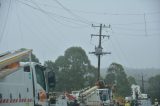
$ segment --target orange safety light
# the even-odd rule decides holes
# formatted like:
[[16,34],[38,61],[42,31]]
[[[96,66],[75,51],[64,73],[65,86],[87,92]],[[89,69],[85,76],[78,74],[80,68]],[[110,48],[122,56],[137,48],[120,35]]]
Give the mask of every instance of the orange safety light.
[[10,68],[8,69],[19,67],[20,65],[20,63],[18,62],[14,62],[16,63],[13,63],[5,67],[6,68]]
[[39,98],[41,102],[45,102],[47,98],[46,92],[43,90],[42,89],[39,93]]

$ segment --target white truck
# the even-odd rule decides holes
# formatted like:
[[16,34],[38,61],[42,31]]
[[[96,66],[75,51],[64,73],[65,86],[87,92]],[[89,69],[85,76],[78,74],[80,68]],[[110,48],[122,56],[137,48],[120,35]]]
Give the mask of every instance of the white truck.
[[39,63],[31,62],[32,61],[28,62],[22,63],[20,61],[25,58],[29,56],[29,54],[31,58],[31,54],[32,50],[26,50],[19,50],[18,51],[5,53],[0,55],[0,106],[49,106],[48,93],[48,88],[50,87],[54,87],[55,82],[54,73],[51,72],[53,71],[47,72],[46,73],[46,68],[40,64]]
[[139,99],[141,94],[140,87],[139,85],[133,85],[135,84],[131,85],[132,93],[132,99],[134,100]]
[[81,93],[80,94],[80,100],[82,104],[83,102],[83,105],[88,106],[113,106],[112,95],[112,90],[110,89],[105,87],[101,87],[96,85],[97,86],[94,86],[91,88]]

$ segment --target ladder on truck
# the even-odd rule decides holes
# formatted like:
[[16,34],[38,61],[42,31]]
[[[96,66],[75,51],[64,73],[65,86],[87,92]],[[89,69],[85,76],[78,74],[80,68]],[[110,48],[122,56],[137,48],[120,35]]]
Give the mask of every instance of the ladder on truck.
[[20,60],[24,59],[25,58],[30,56],[28,55],[32,56],[31,55],[32,50],[30,49],[22,49],[12,52],[8,52],[0,54],[0,79],[1,79],[10,74],[14,72],[19,67],[15,67],[19,65]]

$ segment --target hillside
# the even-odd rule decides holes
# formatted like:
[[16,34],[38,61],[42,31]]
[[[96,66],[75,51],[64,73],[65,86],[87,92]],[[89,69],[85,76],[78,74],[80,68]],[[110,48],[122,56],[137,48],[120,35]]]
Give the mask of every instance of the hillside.
[[[146,69],[142,69],[128,68],[126,66],[125,71],[128,76],[132,76],[139,79],[142,75],[143,73],[144,79],[147,79],[158,74],[160,74],[160,69],[150,68]],[[104,78],[106,74],[107,70],[107,68],[103,68],[102,70],[101,68],[101,76]]]
[[[125,67],[125,71],[128,77],[129,76],[133,76],[136,80],[137,84],[141,86],[142,84],[142,76],[143,74],[144,84],[145,89],[149,88],[148,87],[148,80],[149,78],[158,74],[160,74],[160,69],[151,68],[145,69],[139,69],[129,68]],[[106,75],[107,68],[103,68],[105,69],[101,69],[101,75],[104,79]]]

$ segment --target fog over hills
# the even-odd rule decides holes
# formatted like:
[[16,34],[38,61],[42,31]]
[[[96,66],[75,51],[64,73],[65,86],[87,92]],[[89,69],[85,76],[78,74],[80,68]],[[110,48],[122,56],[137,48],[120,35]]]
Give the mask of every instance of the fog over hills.
[[[144,85],[145,91],[147,91],[148,85],[148,80],[149,78],[154,76],[160,74],[160,69],[153,68],[139,69],[124,67],[126,68],[124,68],[127,75],[128,76],[133,76],[135,79],[137,83],[137,84],[141,86],[142,84],[142,74],[143,76],[144,81]],[[104,79],[105,78],[107,70],[107,68],[103,68],[105,69],[101,69],[101,75]]]
[[145,78],[146,80],[151,77],[156,76],[154,75],[160,74],[160,69],[151,68],[141,69],[125,68],[125,73],[126,71],[127,75],[132,76],[136,78],[138,78],[143,75],[144,76],[144,80]]
[[[158,74],[160,74],[160,69],[150,68],[143,69],[139,69],[124,67],[126,68],[124,68],[127,75],[128,76],[132,76],[136,78],[138,78],[142,76],[143,74],[144,78],[144,79],[148,80],[147,79]],[[101,68],[101,76],[104,77],[105,77],[107,70],[107,68],[103,68],[102,70]]]

